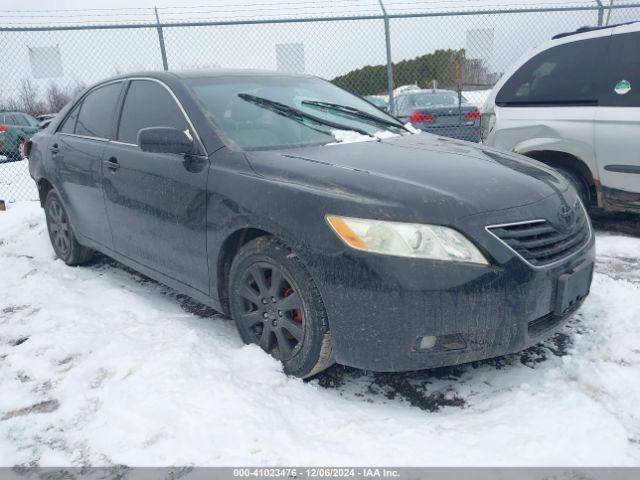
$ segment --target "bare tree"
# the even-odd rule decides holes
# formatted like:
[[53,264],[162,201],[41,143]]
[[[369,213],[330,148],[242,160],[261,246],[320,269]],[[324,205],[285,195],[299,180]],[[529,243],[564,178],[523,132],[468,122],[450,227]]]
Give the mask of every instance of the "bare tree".
[[36,87],[32,83],[30,79],[23,79],[18,90],[17,106],[19,110],[23,111],[32,115],[36,115],[46,112],[46,107],[45,102],[44,102],[38,98],[38,92]]
[[45,95],[47,108],[49,113],[56,113],[60,111],[71,99],[71,89],[62,89],[58,84],[51,82],[48,86]]
[[71,100],[77,96],[84,91],[87,87],[84,81],[76,79],[74,81],[74,85],[70,87],[69,95]]

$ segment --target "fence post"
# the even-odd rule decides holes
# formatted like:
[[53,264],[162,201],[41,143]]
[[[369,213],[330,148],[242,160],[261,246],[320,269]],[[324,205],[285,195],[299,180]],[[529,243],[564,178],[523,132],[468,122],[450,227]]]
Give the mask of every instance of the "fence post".
[[387,86],[389,101],[389,111],[393,114],[395,110],[395,104],[393,88],[393,67],[391,53],[391,42],[390,35],[389,20],[383,0],[378,0],[384,17],[386,51],[387,71]]
[[157,7],[153,7],[155,8],[155,13],[157,24],[157,29],[159,40],[160,51],[163,65],[163,69],[166,71],[168,70],[168,65],[165,47],[163,32],[161,24],[159,18]]
[[604,12],[604,7],[601,0],[595,0],[598,6],[598,25],[600,28],[603,24]]

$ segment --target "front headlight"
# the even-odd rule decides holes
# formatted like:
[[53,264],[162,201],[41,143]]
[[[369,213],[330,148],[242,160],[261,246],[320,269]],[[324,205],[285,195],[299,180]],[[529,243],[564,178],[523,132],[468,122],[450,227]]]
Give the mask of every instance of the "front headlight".
[[448,227],[433,225],[393,222],[326,215],[326,219],[334,231],[343,242],[355,249],[374,253],[404,257],[465,262],[487,265],[488,261],[476,247],[465,237],[460,233]]

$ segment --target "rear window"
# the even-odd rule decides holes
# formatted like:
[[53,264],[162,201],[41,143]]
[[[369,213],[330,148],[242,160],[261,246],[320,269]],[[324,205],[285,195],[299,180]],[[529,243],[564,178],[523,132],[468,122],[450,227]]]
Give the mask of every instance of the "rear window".
[[496,104],[500,106],[557,105],[597,105],[602,89],[602,69],[594,68],[594,62],[605,58],[610,37],[608,36],[563,44],[547,49],[529,60],[509,78],[497,95]]
[[114,113],[117,105],[122,83],[118,82],[97,88],[89,93],[84,99],[82,103],[75,128],[75,134],[99,138],[111,138],[111,133]]
[[605,106],[634,107],[640,106],[640,32],[635,32],[624,34],[612,36],[609,52],[608,64],[604,74],[604,86],[601,104]]
[[[416,108],[427,108],[437,106],[458,106],[459,100],[457,93],[453,92],[430,92],[426,93],[410,95],[410,105]],[[467,99],[461,96],[461,103],[467,103]]]

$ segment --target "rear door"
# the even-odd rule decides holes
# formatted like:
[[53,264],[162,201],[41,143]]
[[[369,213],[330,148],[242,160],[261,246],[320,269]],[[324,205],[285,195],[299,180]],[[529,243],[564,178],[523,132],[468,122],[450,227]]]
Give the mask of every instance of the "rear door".
[[600,180],[603,187],[636,193],[640,193],[640,31],[629,31],[632,28],[637,30],[637,26],[625,26],[617,28],[612,39],[605,71],[603,95],[596,116],[596,155]]
[[96,87],[85,96],[69,113],[53,137],[49,147],[53,162],[56,166],[55,171],[60,192],[77,234],[88,238],[107,247],[111,247],[111,233],[107,219],[102,187],[102,161],[105,147],[114,132],[114,116],[124,82],[120,81]]
[[120,112],[116,140],[106,146],[103,169],[106,204],[115,251],[141,264],[208,294],[209,288],[206,243],[206,189],[209,162],[203,151],[193,156],[143,152],[137,144],[138,132],[144,128],[157,126],[172,127],[189,132],[193,139],[197,137],[180,105],[167,87],[155,80],[137,79],[129,83]]

